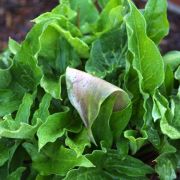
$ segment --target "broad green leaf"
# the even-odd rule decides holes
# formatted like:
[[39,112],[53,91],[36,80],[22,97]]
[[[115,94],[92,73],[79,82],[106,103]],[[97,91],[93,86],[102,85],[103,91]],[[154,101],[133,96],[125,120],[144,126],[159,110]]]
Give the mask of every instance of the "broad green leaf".
[[153,172],[152,168],[141,161],[133,157],[129,156],[121,157],[117,150],[112,150],[104,154],[102,151],[95,151],[91,154],[86,156],[95,166],[96,164],[96,169],[100,169],[105,171],[109,173],[108,174],[113,176],[119,179],[122,175],[125,175],[129,177],[134,177],[138,178],[145,176],[145,175]]
[[175,72],[175,78],[180,81],[180,64],[179,66]]
[[159,152],[160,154],[157,159],[160,157],[164,157],[163,156],[168,154],[172,154],[176,153],[177,150],[176,149],[173,145],[168,142],[168,138],[166,137],[164,137],[164,139],[161,143],[161,148],[159,148]]
[[54,78],[49,78],[45,76],[43,76],[40,82],[41,87],[46,91],[44,92],[51,94],[52,97],[57,99],[61,99],[61,83],[62,75],[58,80],[52,79]]
[[6,52],[5,52],[1,55],[0,56],[0,89],[4,89],[8,87],[10,84],[12,80],[12,78],[10,70],[13,65],[13,62],[8,51]]
[[84,58],[88,58],[89,56],[89,48],[87,44],[78,38],[77,37],[73,37],[70,32],[64,29],[56,23],[51,24],[51,26],[58,32],[59,32],[61,36],[65,38],[72,47],[77,51],[80,56],[80,57]]
[[138,132],[134,130],[126,130],[124,133],[124,137],[128,139],[129,139],[130,146],[132,153],[133,154],[134,154],[144,145],[148,138],[146,131],[142,130],[143,131],[139,132],[141,136],[139,138],[138,133]]
[[128,48],[131,53],[132,53],[133,57],[133,68],[137,71],[139,79],[139,83],[140,87],[144,92],[153,93],[153,91],[161,85],[164,80],[164,73],[163,60],[159,51],[155,44],[148,37],[146,33],[146,22],[143,16],[140,12],[130,0],[128,0],[128,1],[130,8],[130,13],[126,16],[125,20],[127,29],[128,39]]
[[15,56],[13,61],[14,63],[14,64],[11,69],[12,69],[12,74],[15,81],[19,83],[22,87],[26,89],[27,91],[34,90],[39,83],[41,78],[42,74],[40,67],[37,65],[37,61],[35,57],[33,55],[29,46],[30,46],[27,41],[24,41],[22,44],[21,48]]
[[169,52],[163,56],[163,58],[165,66],[169,65],[172,69],[174,71],[180,64],[180,51],[171,51]]
[[66,148],[62,146],[58,146],[52,145],[46,146],[39,154],[37,148],[33,145],[29,143],[24,143],[23,145],[24,147],[31,157],[33,162],[32,163],[33,168],[37,170],[38,171],[40,175],[49,175],[54,174],[63,176],[71,169],[75,167],[93,167],[93,164],[84,156],[79,156],[78,158],[75,152],[75,151]]
[[8,45],[9,49],[11,52],[11,54],[12,52],[15,56],[19,50],[20,50],[21,46],[19,43],[14,40],[10,38],[9,37]]
[[90,141],[88,134],[87,129],[83,128],[79,134],[74,134],[70,135],[72,136],[68,135],[65,141],[66,146],[69,146],[69,148],[75,151],[78,157],[82,155],[86,147],[90,147],[91,146]]
[[[124,180],[137,180],[137,177],[133,177],[127,176],[123,174],[122,174],[118,177],[114,175],[112,175],[102,170],[101,170],[94,168],[78,168],[80,169],[76,169],[69,171],[67,175],[64,179],[65,180],[70,180],[68,179],[75,180],[92,180],[90,179],[97,180],[113,180],[117,179]],[[145,177],[138,177],[142,180],[147,180],[147,178]]]
[[[32,47],[31,47],[33,55],[38,56],[38,60],[40,65],[42,66],[43,70],[46,74],[50,71],[53,76],[54,74],[54,70],[59,73],[64,73],[66,68],[67,67],[63,67],[69,65],[74,66],[79,65],[80,61],[79,59],[78,52],[84,57],[85,56],[89,56],[89,47],[82,41],[79,38],[81,35],[77,28],[64,17],[62,16],[58,16],[58,18],[54,17],[54,13],[49,13],[45,19],[49,19],[46,21],[40,22],[33,27],[31,31],[27,34],[26,41],[31,44],[32,44]],[[47,66],[48,68],[50,70],[47,70]]]
[[179,139],[180,137],[180,125],[179,116],[180,118],[179,111],[179,105],[180,100],[178,96],[173,98],[171,102],[171,108],[170,110],[169,104],[166,98],[162,96],[158,91],[154,96],[154,98],[157,104],[161,115],[160,124],[160,125],[162,132],[172,139]]
[[103,78],[107,75],[110,74],[115,71],[119,68],[123,68],[125,64],[125,58],[127,50],[126,37],[125,29],[124,31],[121,27],[117,29],[113,30],[103,34],[102,36],[93,42],[90,54],[90,57],[86,64],[85,68],[87,72],[99,77]]
[[39,105],[39,109],[35,111],[34,116],[33,114],[33,119],[32,121],[33,123],[36,122],[37,117],[38,118],[42,120],[44,123],[46,119],[49,115],[49,109],[48,111],[52,97],[50,94],[46,93],[43,97]]
[[170,95],[172,91],[174,83],[174,76],[172,68],[171,69],[170,65],[167,65],[165,69],[165,82],[164,82],[166,90],[167,95]]
[[1,138],[0,141],[0,167],[6,163],[4,162],[7,162],[10,158],[10,154],[11,148],[12,150],[14,146],[14,142],[11,142],[13,141],[5,138]]
[[91,75],[81,71],[75,69],[69,68],[67,68],[66,73],[66,82],[67,86],[68,96],[73,106],[75,107],[84,123],[87,128],[90,129],[98,115],[100,110],[100,108],[103,102],[111,95],[116,97],[116,101],[114,105],[114,111],[118,111],[125,108],[130,102],[128,95],[121,89],[101,79],[94,77]]
[[38,140],[39,138],[38,144],[39,150],[46,144],[49,142],[55,142],[57,138],[62,137],[66,131],[77,132],[80,130],[81,126],[81,124],[74,124],[77,123],[75,119],[70,116],[72,115],[70,112],[68,107],[64,107],[64,111],[62,112],[56,113],[51,115],[47,117],[46,121],[40,126],[37,132]]
[[130,103],[126,108],[118,112],[113,112],[111,116],[110,124],[115,141],[116,140],[120,137],[123,131],[127,125],[130,119],[132,111],[132,106]]
[[14,93],[14,89],[0,89],[0,115],[1,117],[8,114],[13,112],[17,110],[21,102],[21,98],[23,97],[19,96],[15,91]]
[[108,2],[108,0],[99,0],[98,3],[101,7],[102,8],[104,8]]
[[159,110],[158,103],[154,97],[153,99],[153,103],[152,116],[155,123],[158,119],[162,118],[161,117],[161,111]]
[[85,0],[71,0],[70,3],[71,8],[75,11],[77,12],[77,17],[76,15],[75,23],[82,31],[86,32],[87,30],[86,31],[86,26],[88,26],[88,24],[92,24],[93,23],[97,20],[98,16],[99,16],[98,11],[95,6],[94,2],[91,0],[83,1]]
[[31,94],[25,94],[22,100],[22,101],[21,105],[20,105],[16,115],[15,121],[18,123],[27,123],[27,124],[29,123],[29,119],[31,110],[31,107],[33,103],[33,98]]
[[152,121],[151,124],[150,123],[146,130],[147,136],[148,134],[148,139],[151,144],[158,149],[159,149],[161,141],[160,136],[159,134],[161,133],[157,130],[160,130],[156,128],[156,123],[155,125]]
[[127,156],[129,151],[129,143],[128,139],[127,139],[123,137],[119,137],[121,138],[117,140],[116,144],[117,150],[119,154],[119,155],[123,157],[123,156]]
[[100,108],[99,114],[98,115],[92,126],[92,133],[96,143],[99,145],[101,143],[103,143],[103,148],[110,148],[112,145],[113,141],[113,137],[112,132],[110,126],[110,119],[112,114],[113,108],[115,101],[115,96],[113,97],[110,96],[103,102]]
[[2,137],[18,139],[32,139],[34,135],[39,127],[41,123],[41,120],[39,119],[37,119],[37,121],[35,125],[33,125],[33,126],[26,123],[20,122],[22,123],[17,122],[12,119],[7,118],[3,120],[0,120],[0,136]]
[[81,168],[74,170],[69,171],[65,179],[66,180],[73,178],[71,179],[76,179],[80,180],[85,179],[85,180],[94,179],[100,179],[104,180],[108,179],[109,180],[120,179],[125,180],[146,179],[145,175],[153,172],[152,168],[146,165],[142,162],[130,156],[123,157],[123,158],[114,150],[113,150],[108,153],[105,153],[101,151],[95,151],[91,154],[87,155],[87,158],[91,160],[96,166],[95,168]]
[[[67,23],[66,19],[65,22],[53,21],[48,22],[41,28],[45,30],[41,33],[40,41],[39,42],[41,46],[41,48],[39,54],[39,58],[40,62],[44,67],[46,64],[44,66],[43,62],[49,64],[52,69],[53,66],[57,72],[62,74],[65,72],[66,68],[68,65],[76,67],[80,64],[80,59],[76,50],[78,47],[82,47],[80,39],[75,35],[75,39],[72,35],[73,34],[68,31],[70,27],[64,27]],[[54,28],[52,26],[60,27],[62,31],[60,33]],[[68,34],[65,38],[63,34],[64,31],[69,33]],[[64,29],[59,26],[59,24],[63,24],[61,26],[65,28]],[[48,70],[44,69],[44,73]],[[81,53],[84,51],[80,49]],[[49,47],[53,47],[50,50]],[[69,37],[74,40],[69,39]],[[40,24],[36,25],[39,26],[39,25]]]
[[124,174],[131,177],[138,177],[145,176],[145,175],[153,172],[152,168],[150,166],[146,165],[141,161],[130,156],[126,156],[125,158],[121,159],[116,153],[112,152],[113,153],[109,153],[109,159],[108,157],[106,161],[106,166],[105,166],[108,170],[109,172],[114,171],[121,174]]
[[78,67],[81,63],[80,58],[74,48],[72,48],[72,47],[64,38],[60,38],[59,40],[58,49],[57,58],[56,56],[55,66],[59,73],[64,74],[66,70],[66,69],[68,66],[73,67]]
[[174,169],[175,169],[173,163],[169,158],[163,157],[164,158],[159,158],[157,161],[158,164],[156,165],[155,169],[158,174],[159,174],[159,178],[162,180],[172,180],[176,179],[176,173]]
[[120,26],[123,20],[123,17],[125,13],[125,8],[121,5],[123,5],[123,2],[120,0],[112,0],[108,2],[107,2],[106,6],[105,6],[100,15],[96,25],[96,31],[99,32],[104,32],[114,28]]
[[80,168],[78,169],[74,169],[68,172],[65,178],[63,179],[66,180],[92,180],[90,179],[97,180],[112,180],[112,177],[107,173],[102,170],[101,170],[94,168]]
[[63,180],[64,179],[63,176],[55,175],[43,176],[38,174],[36,177],[36,180],[50,180],[48,179],[55,180]]
[[169,30],[169,25],[167,17],[167,1],[165,0],[148,0],[148,1],[145,8],[144,15],[145,18],[147,23],[147,34],[151,40],[152,39],[156,44],[159,44],[162,39],[168,34]]
[[137,126],[138,129],[142,128],[143,124],[146,121],[143,121],[143,117],[145,113],[144,102],[145,104],[145,99],[147,95],[147,94],[142,93],[139,84],[139,80],[137,72],[133,67],[132,59],[133,61],[132,55],[133,54],[129,53],[127,55],[126,67],[126,71],[124,77],[125,85],[125,89],[128,93],[132,99],[132,111],[130,124],[133,126]]
[[160,154],[156,159],[157,165],[156,163],[155,169],[158,174],[160,179],[165,180],[169,180],[176,179],[176,174],[177,164],[178,160],[177,160],[175,155],[176,151],[176,148],[169,143],[166,138],[165,138],[162,144],[162,146],[160,150]]

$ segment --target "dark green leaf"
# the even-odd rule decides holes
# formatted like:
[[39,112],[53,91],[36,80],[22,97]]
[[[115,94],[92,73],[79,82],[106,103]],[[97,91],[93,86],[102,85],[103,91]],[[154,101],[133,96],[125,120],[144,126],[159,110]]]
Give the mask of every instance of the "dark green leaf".
[[86,67],[86,71],[96,76],[103,78],[107,75],[110,74],[118,69],[124,67],[125,63],[125,58],[127,50],[126,37],[125,29],[124,31],[121,27],[117,29],[113,30],[104,34],[99,38],[95,41],[93,42],[90,54],[90,57],[86,64],[85,69]]

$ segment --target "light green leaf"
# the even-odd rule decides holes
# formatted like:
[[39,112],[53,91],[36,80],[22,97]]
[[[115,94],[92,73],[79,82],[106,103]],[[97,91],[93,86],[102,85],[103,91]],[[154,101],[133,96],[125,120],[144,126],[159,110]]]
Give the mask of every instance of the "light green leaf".
[[174,71],[180,64],[180,51],[171,51],[167,53],[163,56],[163,58],[165,66],[169,65],[172,69]]
[[52,97],[50,94],[46,93],[43,97],[39,105],[39,109],[34,112],[36,113],[34,113],[32,122],[33,122],[32,124],[37,121],[35,120],[38,118],[42,120],[44,123],[46,119],[49,115],[49,109],[48,111]]
[[30,113],[31,107],[33,103],[33,98],[31,94],[25,94],[22,100],[22,101],[21,105],[20,105],[16,115],[15,121],[18,123],[27,123],[28,125]]
[[58,32],[59,32],[61,36],[65,38],[72,47],[77,51],[80,56],[80,57],[84,58],[88,58],[89,56],[89,48],[87,44],[78,38],[77,37],[73,37],[70,32],[64,29],[60,26],[59,27],[58,23],[54,23],[50,25]]
[[38,118],[36,124],[32,126],[28,124],[24,123],[23,122],[19,123],[11,119],[8,118],[4,120],[0,120],[0,136],[2,137],[18,139],[32,139],[34,135],[39,127],[41,123],[41,120],[39,119]]
[[39,138],[38,144],[39,150],[46,144],[49,142],[55,142],[57,138],[62,137],[66,131],[77,132],[81,129],[81,124],[76,124],[75,126],[75,123],[77,123],[75,119],[71,117],[71,114],[68,107],[64,107],[64,112],[61,112],[53,114],[47,117],[47,119],[39,128],[37,132],[38,140]]
[[108,2],[108,0],[99,0],[98,2],[102,9],[103,8],[104,8]]
[[86,157],[82,156],[77,157],[75,151],[66,148],[62,146],[54,146],[56,145],[46,146],[39,154],[36,147],[29,143],[24,143],[23,145],[26,150],[31,157],[33,162],[32,164],[33,168],[37,170],[38,171],[40,175],[49,175],[54,174],[63,176],[71,169],[75,167],[93,167],[93,165]]
[[65,143],[68,147],[69,145],[69,148],[75,151],[78,157],[82,155],[86,147],[90,147],[91,146],[90,141],[88,134],[87,129],[83,128],[81,132],[80,133],[76,135],[77,134],[73,134],[73,136],[68,135],[65,141]]
[[70,3],[71,8],[75,11],[77,12],[77,14],[76,18],[74,22],[81,30],[82,31],[86,32],[86,28],[87,24],[91,24],[95,22],[97,19],[99,15],[98,11],[95,6],[94,2],[91,0],[83,1],[85,0],[71,0]]
[[128,48],[129,50],[132,54],[134,59],[133,60],[133,68],[137,71],[139,79],[139,85],[141,89],[145,92],[153,93],[153,91],[157,88],[163,83],[164,79],[164,73],[163,60],[159,51],[155,44],[148,37],[146,33],[146,24],[145,20],[143,16],[140,12],[130,0],[128,0],[130,8],[130,13],[126,16],[125,20],[127,29],[128,39]]
[[169,25],[167,17],[167,1],[165,0],[148,0],[148,1],[145,8],[144,15],[145,18],[147,23],[147,34],[151,40],[152,39],[156,44],[159,44],[162,39],[168,34],[169,30]]
[[63,179],[66,180],[91,180],[89,179],[98,180],[112,180],[112,177],[107,173],[102,170],[101,170],[94,168],[80,168],[78,169],[74,169],[68,172],[65,178]]
[[159,110],[161,114],[160,125],[162,132],[172,139],[180,139],[180,124],[179,117],[180,119],[179,110],[179,105],[180,100],[178,96],[173,98],[171,102],[171,108],[170,110],[169,104],[166,98],[163,96],[158,92],[154,95],[154,98],[158,106]]
[[[69,44],[68,39],[61,34],[54,28],[51,26],[55,25],[59,27],[59,23],[70,35],[70,36],[76,37],[77,41],[80,40],[76,34],[77,34],[76,32],[74,36],[73,35],[69,29],[73,29],[71,27],[67,27],[67,22],[69,21],[61,19],[64,21],[62,23],[59,19],[59,21],[51,21],[46,23],[42,28],[44,30],[41,34],[39,42],[41,46],[41,48],[39,54],[39,60],[43,67],[43,71],[47,73],[47,68],[46,68],[48,64],[52,70],[53,67],[58,73],[59,77],[59,73],[63,75],[68,65],[74,67],[78,66],[80,63],[80,58],[76,50],[79,47],[74,47],[70,42]],[[75,43],[75,46],[79,46],[79,45]],[[39,24],[35,26],[39,26],[41,24]],[[69,26],[73,26],[71,23]],[[53,72],[50,74],[54,75]]]
[[12,52],[15,56],[19,50],[20,50],[21,46],[19,43],[14,40],[10,38],[9,37],[8,45],[9,49],[11,52],[11,54]]
[[160,150],[160,154],[155,160],[157,164],[156,163],[155,169],[158,174],[160,179],[165,180],[171,180],[176,179],[176,171],[178,163],[178,160],[175,155],[176,151],[176,148],[170,144],[167,140],[167,138],[164,138],[161,149]]
[[123,2],[120,0],[112,0],[108,2],[107,3],[103,10],[102,11],[96,24],[96,31],[99,32],[105,32],[109,30],[120,26],[123,21],[123,17],[125,13],[125,7],[121,6],[123,5]]
[[180,64],[179,66],[175,72],[175,78],[180,81]]
[[51,94],[52,97],[56,99],[61,99],[61,83],[62,75],[58,80],[52,79],[54,78],[49,78],[45,76],[43,76],[40,82],[41,87],[46,91],[44,92]]
[[129,139],[131,151],[132,151],[132,154],[134,154],[144,145],[148,138],[146,131],[142,130],[143,131],[139,132],[141,135],[142,136],[138,137],[138,132],[134,130],[126,130],[124,133],[124,137],[128,139]]
[[159,174],[159,178],[162,180],[172,180],[176,179],[176,171],[175,173],[173,162],[168,158],[162,157],[164,158],[159,158],[157,161],[158,164],[156,165],[155,169],[158,174]]

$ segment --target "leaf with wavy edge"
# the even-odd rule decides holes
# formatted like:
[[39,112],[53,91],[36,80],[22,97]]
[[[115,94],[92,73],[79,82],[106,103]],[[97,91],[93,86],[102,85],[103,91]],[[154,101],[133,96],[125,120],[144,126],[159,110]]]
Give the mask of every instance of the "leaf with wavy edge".
[[132,53],[133,59],[132,65],[138,74],[139,80],[139,84],[141,91],[152,94],[156,88],[157,89],[164,81],[164,66],[162,57],[157,47],[151,39],[147,36],[146,29],[147,24],[143,16],[140,12],[136,7],[132,1],[128,0],[129,8],[130,6],[130,11],[128,15],[124,18],[125,23],[126,23],[128,38],[128,48],[131,53]]
[[93,76],[87,73],[71,68],[68,67],[66,70],[66,80],[68,95],[70,101],[74,107],[75,107],[83,121],[85,125],[89,130],[91,133],[91,127],[93,123],[97,117],[99,113],[101,105],[109,96],[116,96],[116,98],[113,110],[118,111],[125,108],[130,102],[130,100],[127,93],[118,87],[115,86],[99,78]]

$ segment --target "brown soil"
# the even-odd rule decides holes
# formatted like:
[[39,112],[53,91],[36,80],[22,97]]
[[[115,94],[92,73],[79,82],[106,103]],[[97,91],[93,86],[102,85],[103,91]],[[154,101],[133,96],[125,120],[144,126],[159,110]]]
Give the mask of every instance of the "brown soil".
[[55,6],[58,4],[58,0],[7,0],[0,0],[0,51],[7,47],[8,38],[10,37],[18,41],[22,41],[24,38],[28,30],[32,27],[32,23],[30,21],[42,13],[50,10]]

